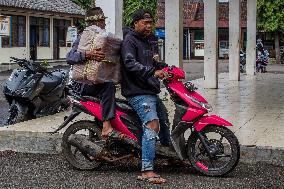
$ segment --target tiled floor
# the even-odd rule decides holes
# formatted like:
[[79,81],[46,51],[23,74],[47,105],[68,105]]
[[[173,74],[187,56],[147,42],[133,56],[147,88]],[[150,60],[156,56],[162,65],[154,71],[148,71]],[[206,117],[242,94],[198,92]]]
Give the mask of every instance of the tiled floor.
[[249,145],[279,147],[284,147],[284,74],[271,74],[273,73],[258,74],[254,77],[248,77],[242,74],[240,82],[233,82],[228,80],[228,73],[219,74],[219,90],[209,89],[203,89],[203,80],[201,79],[195,80],[194,82],[199,88],[200,93],[205,96],[208,101],[214,108],[213,114],[216,114],[224,118],[235,125],[231,128],[235,133],[239,139],[240,143],[244,145]]

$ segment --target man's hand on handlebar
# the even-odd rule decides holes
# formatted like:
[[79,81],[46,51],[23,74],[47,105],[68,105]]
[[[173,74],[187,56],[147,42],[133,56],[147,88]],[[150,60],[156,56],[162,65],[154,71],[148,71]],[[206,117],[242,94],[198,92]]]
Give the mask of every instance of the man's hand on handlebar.
[[156,72],[155,70],[154,77],[156,77],[160,79],[168,78],[169,76],[169,75],[166,71],[162,70],[157,70]]

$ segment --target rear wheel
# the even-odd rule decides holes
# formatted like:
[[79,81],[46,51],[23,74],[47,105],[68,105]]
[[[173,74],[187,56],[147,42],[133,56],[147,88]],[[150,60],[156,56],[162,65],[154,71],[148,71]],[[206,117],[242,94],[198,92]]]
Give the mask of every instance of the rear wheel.
[[194,133],[189,137],[188,142],[188,154],[189,160],[194,168],[201,173],[208,176],[221,176],[227,174],[235,168],[239,161],[240,155],[240,148],[238,140],[232,131],[227,128],[213,125],[207,127],[200,133],[204,136],[209,147],[215,151],[213,157],[209,157],[203,145],[198,137],[196,133]]
[[76,135],[80,135],[85,137],[89,140],[93,142],[102,140],[101,139],[101,130],[99,126],[94,122],[88,121],[82,120],[84,121],[79,121],[74,123],[70,125],[64,133],[63,136],[62,151],[64,156],[69,163],[74,167],[80,170],[89,170],[96,169],[100,167],[102,163],[100,160],[94,159],[89,155],[87,154],[82,153],[77,147],[71,145],[68,141],[69,137],[74,134]]
[[21,103],[15,100],[13,100],[10,106],[9,111],[9,115],[6,123],[7,125],[11,125],[17,123],[28,120],[28,107]]

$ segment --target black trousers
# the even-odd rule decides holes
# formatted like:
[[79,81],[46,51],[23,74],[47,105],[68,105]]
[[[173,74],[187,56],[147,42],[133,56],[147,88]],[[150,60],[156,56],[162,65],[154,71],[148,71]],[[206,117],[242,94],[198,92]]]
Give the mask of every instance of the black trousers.
[[105,82],[107,83],[95,84],[91,85],[85,84],[83,84],[83,88],[81,94],[83,96],[93,96],[100,99],[101,100],[102,112],[102,117],[103,121],[107,121],[115,118],[115,97],[116,89],[114,83],[110,82]]

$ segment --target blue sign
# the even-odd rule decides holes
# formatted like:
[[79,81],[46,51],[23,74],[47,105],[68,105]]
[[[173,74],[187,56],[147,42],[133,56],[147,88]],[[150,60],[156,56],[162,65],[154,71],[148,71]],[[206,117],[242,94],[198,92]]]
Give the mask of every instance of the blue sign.
[[165,36],[165,30],[163,29],[156,29],[155,31],[155,35],[159,38],[163,38],[164,40]]

